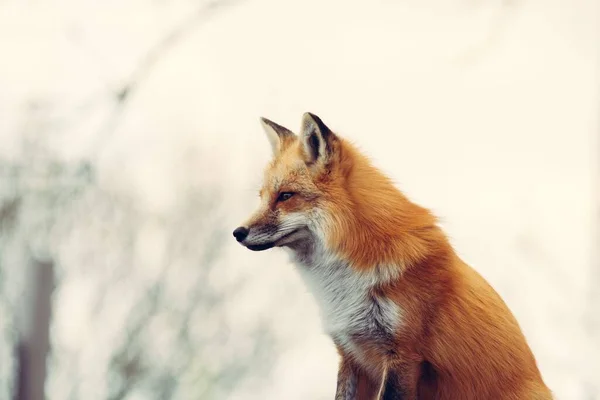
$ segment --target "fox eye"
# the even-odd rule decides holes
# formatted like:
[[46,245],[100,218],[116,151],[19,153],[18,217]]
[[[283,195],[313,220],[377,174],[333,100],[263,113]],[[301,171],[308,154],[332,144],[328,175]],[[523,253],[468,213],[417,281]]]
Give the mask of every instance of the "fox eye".
[[294,194],[293,192],[281,192],[278,197],[277,200],[278,202],[282,202],[287,200],[291,198]]

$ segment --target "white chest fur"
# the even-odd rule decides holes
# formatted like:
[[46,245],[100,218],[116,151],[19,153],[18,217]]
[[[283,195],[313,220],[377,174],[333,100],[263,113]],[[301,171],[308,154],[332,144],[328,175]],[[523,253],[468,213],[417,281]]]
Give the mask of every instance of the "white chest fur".
[[375,286],[381,283],[381,279],[373,273],[361,273],[352,268],[349,264],[323,252],[313,255],[311,263],[300,263],[300,273],[309,289],[313,293],[320,308],[325,331],[331,336],[338,346],[360,358],[360,350],[357,346],[356,338],[376,344],[384,344],[395,332],[400,322],[401,310],[397,305],[388,299],[374,292]]

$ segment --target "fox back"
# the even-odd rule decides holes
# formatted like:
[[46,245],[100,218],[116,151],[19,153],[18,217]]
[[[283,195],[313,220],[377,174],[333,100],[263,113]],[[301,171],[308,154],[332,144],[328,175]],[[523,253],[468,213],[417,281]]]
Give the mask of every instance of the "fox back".
[[500,297],[482,277],[459,258],[429,211],[411,202],[363,155],[351,144],[334,133],[316,115],[305,113],[299,135],[267,119],[261,120],[273,151],[273,159],[266,168],[258,210],[233,233],[236,239],[249,249],[257,251],[281,246],[289,251],[301,275],[320,306],[323,324],[340,353],[336,399],[494,399],[552,399],[551,393],[542,380],[534,357],[513,315]]

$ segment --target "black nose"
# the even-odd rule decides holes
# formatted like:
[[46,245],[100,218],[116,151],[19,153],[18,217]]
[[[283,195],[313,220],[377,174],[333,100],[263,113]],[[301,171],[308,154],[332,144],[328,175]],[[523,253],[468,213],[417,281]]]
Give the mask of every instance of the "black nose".
[[248,235],[249,234],[249,230],[247,228],[243,227],[238,227],[233,231],[233,235],[236,239],[239,242],[243,241]]

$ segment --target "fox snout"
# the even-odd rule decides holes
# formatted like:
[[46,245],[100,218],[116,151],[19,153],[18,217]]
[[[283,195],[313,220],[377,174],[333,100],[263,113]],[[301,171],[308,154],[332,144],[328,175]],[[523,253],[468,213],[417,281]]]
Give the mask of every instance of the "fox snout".
[[244,226],[240,226],[233,231],[233,235],[238,242],[251,250],[256,251],[266,250],[275,246],[275,239],[269,229],[253,227],[248,228]]

